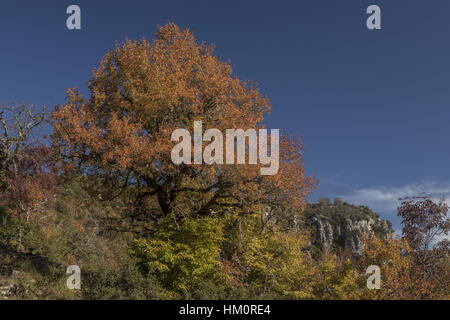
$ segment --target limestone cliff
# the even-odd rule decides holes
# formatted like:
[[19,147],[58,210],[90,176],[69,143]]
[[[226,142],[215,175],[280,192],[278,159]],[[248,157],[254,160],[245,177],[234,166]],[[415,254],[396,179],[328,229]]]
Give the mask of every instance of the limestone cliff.
[[337,198],[333,203],[327,199],[321,199],[320,203],[311,204],[307,207],[304,214],[300,219],[299,227],[312,230],[313,234],[312,245],[314,249],[319,250],[324,248],[337,250],[346,248],[356,253],[360,253],[362,248],[362,240],[365,234],[372,233],[384,238],[392,237],[393,233],[392,225],[389,221],[381,219],[377,214],[365,206],[358,206],[346,203]]

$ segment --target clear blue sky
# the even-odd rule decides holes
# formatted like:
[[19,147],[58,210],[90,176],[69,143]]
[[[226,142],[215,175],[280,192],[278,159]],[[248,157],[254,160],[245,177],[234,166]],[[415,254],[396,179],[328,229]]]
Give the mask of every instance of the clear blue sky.
[[[256,80],[264,93],[272,99],[273,111],[266,122],[270,127],[293,133],[301,133],[304,140],[304,158],[307,171],[319,180],[319,185],[312,198],[341,196],[346,200],[371,206],[398,227],[394,212],[396,197],[420,191],[432,192],[435,196],[450,195],[450,150],[448,146],[450,111],[450,2],[446,0],[424,1],[348,0],[268,1],[264,0],[190,1],[83,1],[28,1],[2,1],[0,8],[0,102],[32,102],[53,105],[63,102],[66,88],[77,86],[85,89],[93,67],[97,66],[102,55],[113,47],[115,41],[125,39],[152,38],[157,26],[170,20],[184,28],[189,27],[195,34],[197,39],[215,43],[219,55],[232,62],[235,71],[241,78]],[[71,4],[80,5],[82,13],[82,31],[66,30],[66,7]],[[380,5],[382,12],[382,30],[369,31],[366,27],[366,8],[372,4]]]

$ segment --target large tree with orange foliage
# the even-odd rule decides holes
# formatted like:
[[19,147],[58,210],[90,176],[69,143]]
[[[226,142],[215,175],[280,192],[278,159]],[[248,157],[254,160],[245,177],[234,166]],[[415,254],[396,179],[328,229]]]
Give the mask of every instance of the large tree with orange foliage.
[[265,115],[271,110],[269,99],[261,94],[258,89],[234,75],[230,63],[219,60],[213,53],[213,46],[198,44],[189,30],[182,30],[172,22],[158,29],[154,40],[126,41],[104,56],[88,84],[91,96],[85,99],[76,88],[68,90],[67,101],[53,112],[54,145],[70,167],[76,168],[93,179],[102,198],[123,197],[131,201],[135,219],[165,216],[169,214],[182,215],[205,216],[213,213],[222,214],[232,211],[239,214],[262,212],[262,208],[283,213],[290,211],[300,212],[306,203],[306,197],[315,182],[304,174],[300,140],[282,136],[280,143],[280,168],[278,174],[273,176],[260,176],[260,165],[174,165],[171,160],[171,134],[175,129],[184,128],[192,131],[194,121],[203,121],[203,129],[216,128],[223,132],[227,129],[260,129]]

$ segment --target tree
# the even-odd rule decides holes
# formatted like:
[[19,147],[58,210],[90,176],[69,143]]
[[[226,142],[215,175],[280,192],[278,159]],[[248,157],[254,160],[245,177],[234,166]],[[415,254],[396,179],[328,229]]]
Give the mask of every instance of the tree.
[[402,219],[404,226],[402,231],[403,237],[411,246],[412,250],[411,254],[414,260],[414,270],[416,277],[431,282],[433,290],[429,289],[428,296],[441,297],[448,297],[448,292],[449,282],[448,278],[449,252],[447,244],[447,240],[440,241],[442,237],[447,236],[450,230],[450,219],[447,218],[448,208],[445,199],[441,199],[439,203],[434,202],[430,197],[422,195],[417,197],[402,199],[404,200],[398,209],[398,214]]
[[330,205],[331,204],[330,199],[326,198],[322,197],[324,198],[320,198],[319,201],[320,205],[324,207],[326,207]]
[[0,194],[6,190],[8,186],[8,182],[7,177],[9,173],[17,174],[18,171],[16,161],[28,146],[32,145],[34,142],[30,139],[34,129],[40,126],[46,119],[45,107],[38,111],[33,105],[23,104],[19,106],[0,106],[0,122],[1,126],[0,133]]
[[261,211],[261,207],[280,208],[295,208],[298,214],[306,204],[306,197],[313,187],[314,179],[305,175],[302,161],[301,140],[284,136],[280,142],[280,169],[278,175],[262,177],[259,173],[261,165],[173,165],[170,155],[174,143],[170,141],[171,133],[178,128],[193,128],[194,121],[202,120],[204,128],[217,128],[223,132],[227,129],[262,129],[264,116],[270,111],[269,100],[253,86],[233,75],[230,64],[219,60],[213,53],[213,47],[197,43],[192,33],[170,23],[159,28],[154,40],[127,41],[105,55],[89,82],[90,98],[85,100],[76,88],[68,90],[67,102],[51,114],[54,128],[53,144],[55,148],[65,161],[68,168],[75,168],[92,179],[93,190],[101,197],[114,198],[125,194],[131,210],[129,217],[133,220],[158,220],[173,213],[177,216],[191,215],[199,217],[217,213],[238,212],[242,215]]
[[404,226],[402,232],[404,237],[408,242],[412,249],[417,251],[430,249],[432,245],[436,244],[436,240],[445,235],[446,236],[450,230],[450,219],[447,218],[448,206],[443,198],[439,203],[433,202],[428,196],[419,196],[417,197],[402,199],[404,200],[398,210],[398,216],[402,217],[402,222]]
[[240,218],[228,217],[226,227],[225,240],[221,255],[223,273],[228,287],[233,289],[242,299],[311,299],[313,292],[311,280],[315,272],[313,260],[306,251],[308,244],[308,235],[304,233],[300,234],[295,230],[287,230],[278,224],[272,224],[263,229],[261,227],[262,222],[257,213]]
[[338,207],[342,207],[343,205],[343,200],[340,198],[335,198],[334,201],[334,205]]
[[161,283],[173,298],[177,295],[186,298],[190,298],[194,288],[203,280],[217,278],[220,264],[219,257],[223,240],[223,223],[217,218],[208,217],[197,219],[188,218],[177,225],[169,215],[165,220],[154,239],[138,239],[133,242],[132,253],[137,258],[140,265],[146,274],[157,276]]
[[14,159],[14,169],[11,169],[7,177],[8,187],[0,197],[0,203],[14,212],[20,215],[24,215],[27,221],[30,219],[32,214],[38,212],[44,205],[48,205],[53,202],[57,184],[57,178],[55,173],[51,156],[50,148],[44,145],[38,145],[34,146],[28,146],[20,151],[20,155],[16,155]]
[[36,215],[52,204],[57,185],[57,178],[53,170],[50,157],[50,148],[43,145],[38,145],[34,146],[26,146],[16,154],[12,164],[5,178],[8,186],[4,192],[0,196],[0,205],[4,206],[9,212],[18,216],[19,220],[17,246],[19,251],[22,247],[22,241],[24,229],[28,229],[30,220]]
[[343,259],[333,254],[329,254],[325,250],[317,265],[313,279],[312,285],[314,289],[314,299],[325,300],[350,300],[359,299],[361,295],[361,289],[359,285],[359,276],[351,262],[348,258]]
[[[364,275],[361,282],[361,286],[365,291],[365,298],[388,300],[392,299],[396,300],[409,299],[423,299],[432,296],[433,283],[426,278],[421,270],[415,267],[414,257],[411,254],[411,248],[405,239],[381,239],[374,236],[364,238],[364,245],[362,254],[358,260],[357,265],[361,275]],[[381,271],[381,285],[379,290],[367,290],[366,285],[367,274],[365,275],[367,268],[372,265],[378,266]]]

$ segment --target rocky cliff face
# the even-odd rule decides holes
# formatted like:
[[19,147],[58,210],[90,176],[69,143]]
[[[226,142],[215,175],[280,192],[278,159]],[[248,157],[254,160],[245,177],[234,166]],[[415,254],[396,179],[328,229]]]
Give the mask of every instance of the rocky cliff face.
[[393,231],[390,222],[382,219],[375,213],[365,206],[357,206],[345,203],[337,199],[333,204],[327,199],[326,199],[317,204],[312,204],[308,206],[303,217],[299,218],[302,220],[298,225],[312,230],[313,234],[312,246],[319,250],[324,249],[349,249],[356,253],[361,253],[363,236],[372,233],[384,238],[392,237]]
[[379,219],[375,219],[369,218],[365,220],[356,221],[349,218],[346,219],[337,223],[324,216],[318,216],[314,217],[311,217],[311,223],[315,229],[315,238],[323,247],[330,248],[336,247],[347,248],[354,252],[360,253],[362,248],[362,237],[373,232],[376,233],[375,229],[380,227],[386,230],[386,234],[382,237],[389,237],[392,232],[388,232],[390,227],[387,221]]

